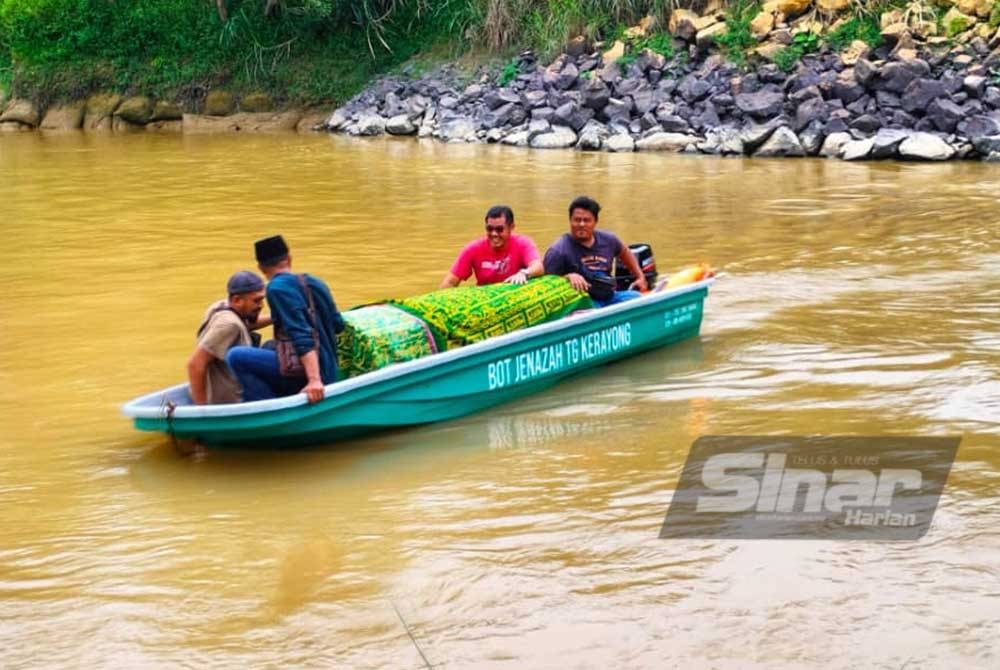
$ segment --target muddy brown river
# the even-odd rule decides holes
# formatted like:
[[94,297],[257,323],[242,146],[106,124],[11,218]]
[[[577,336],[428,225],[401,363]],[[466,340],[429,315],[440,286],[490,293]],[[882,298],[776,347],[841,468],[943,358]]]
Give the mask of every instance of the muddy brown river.
[[[0,668],[19,668],[1000,668],[1000,184],[994,164],[915,164],[582,153],[319,136],[223,137],[54,135],[0,136],[0,315]],[[484,209],[498,201],[514,207],[518,228],[544,248],[566,229],[566,204],[581,192],[602,201],[601,227],[652,245],[661,270],[706,260],[727,273],[710,289],[701,337],[581,375],[546,392],[458,420],[305,451],[211,451],[202,459],[180,457],[164,436],[136,432],[118,410],[124,400],[182,380],[200,317],[234,270],[253,267],[252,240],[280,232],[290,242],[296,268],[324,276],[342,307],[434,289],[463,243],[481,234]],[[690,445],[700,435],[960,435],[962,443],[930,531],[917,542],[660,540],[659,530]]]

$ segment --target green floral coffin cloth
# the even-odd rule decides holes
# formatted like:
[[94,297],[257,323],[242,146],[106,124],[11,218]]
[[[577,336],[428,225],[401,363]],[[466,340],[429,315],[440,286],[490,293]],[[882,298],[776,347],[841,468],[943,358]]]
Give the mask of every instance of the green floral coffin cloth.
[[421,319],[430,329],[439,350],[450,349],[560,318],[575,310],[592,308],[593,304],[589,297],[576,291],[564,277],[544,276],[530,281],[526,285],[501,284],[452,288],[391,302],[392,304]]
[[396,363],[410,360],[560,318],[575,310],[592,308],[593,304],[586,295],[577,293],[563,277],[545,276],[530,281],[522,286],[500,284],[481,287],[464,287],[442,290],[401,300],[355,308],[342,313],[346,328],[338,336],[339,378],[350,378]]
[[407,361],[438,352],[438,348],[429,330],[422,320],[394,306],[381,304],[356,308],[342,313],[346,328],[338,335],[337,347],[339,378],[349,378],[384,367],[392,363]]

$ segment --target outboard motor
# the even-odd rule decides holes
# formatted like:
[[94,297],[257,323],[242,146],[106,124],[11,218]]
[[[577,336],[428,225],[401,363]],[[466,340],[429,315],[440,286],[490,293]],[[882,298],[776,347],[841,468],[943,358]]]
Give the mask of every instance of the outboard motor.
[[[651,246],[645,243],[629,244],[629,248],[635,256],[650,288],[654,287],[658,274]],[[615,276],[616,290],[621,291],[628,290],[631,284],[636,278],[616,259]]]

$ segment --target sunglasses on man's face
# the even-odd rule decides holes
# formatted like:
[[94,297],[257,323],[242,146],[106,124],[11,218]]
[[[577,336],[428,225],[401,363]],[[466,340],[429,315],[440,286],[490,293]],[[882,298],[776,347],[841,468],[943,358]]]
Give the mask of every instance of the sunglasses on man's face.
[[485,228],[488,233],[503,233],[506,229],[506,225],[486,225]]

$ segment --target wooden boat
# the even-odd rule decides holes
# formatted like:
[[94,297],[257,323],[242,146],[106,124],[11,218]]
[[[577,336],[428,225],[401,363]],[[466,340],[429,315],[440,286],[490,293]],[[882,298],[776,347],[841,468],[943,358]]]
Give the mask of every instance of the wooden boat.
[[164,432],[179,438],[196,439],[205,445],[292,446],[332,442],[384,429],[449,420],[540,391],[582,371],[698,335],[705,301],[712,278],[652,293],[628,302],[576,314],[452,350],[393,365],[326,386],[324,400],[310,406],[304,394],[248,403],[193,406],[185,383],[136,398],[121,408],[139,430]]

